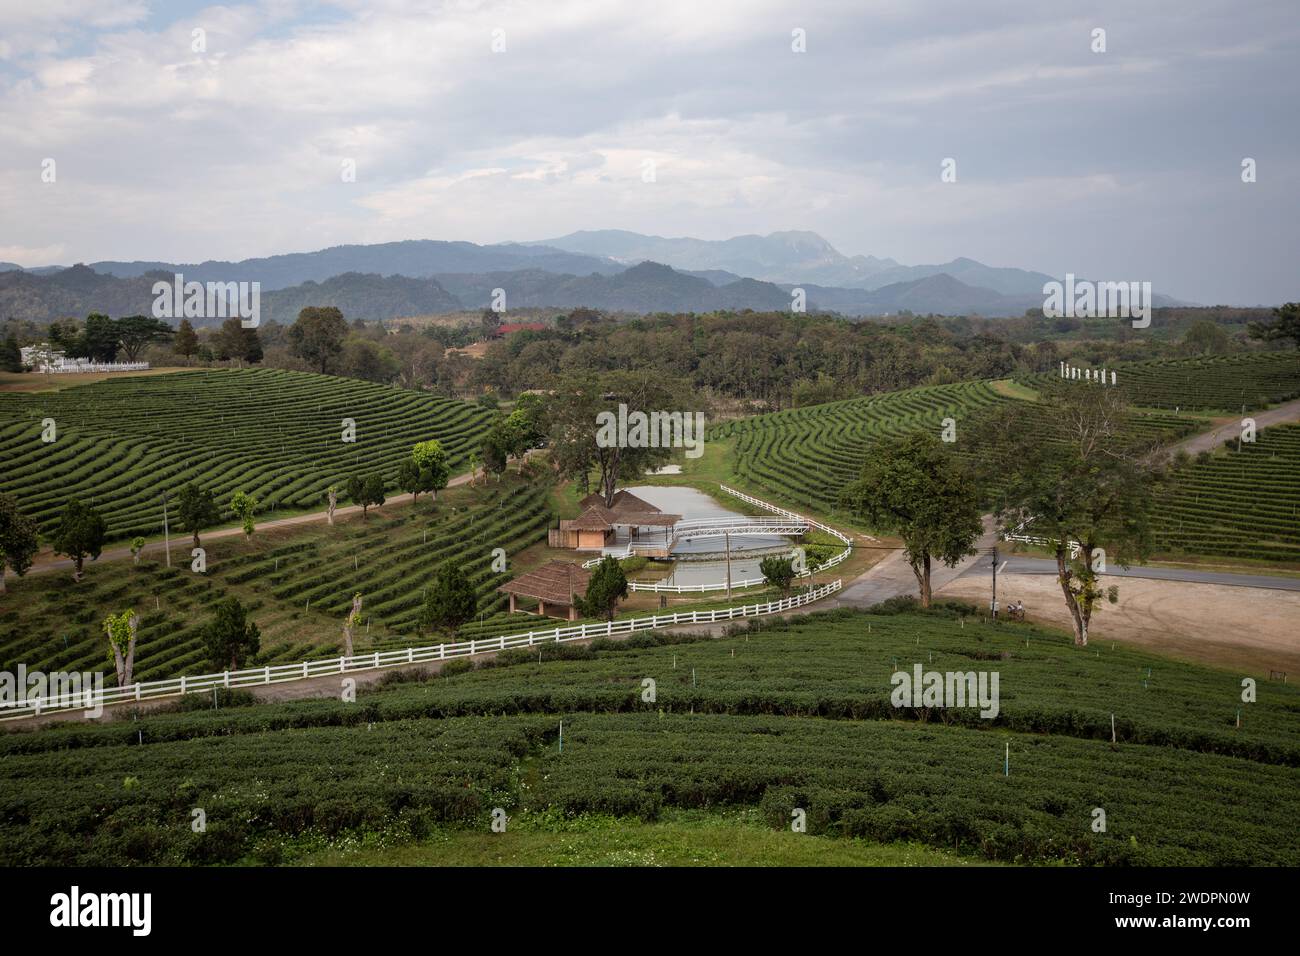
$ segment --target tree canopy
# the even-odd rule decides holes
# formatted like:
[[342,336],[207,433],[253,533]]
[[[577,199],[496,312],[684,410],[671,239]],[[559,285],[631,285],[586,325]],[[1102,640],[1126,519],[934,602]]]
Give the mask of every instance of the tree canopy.
[[842,501],[878,529],[902,538],[907,559],[918,582],[922,607],[930,607],[932,561],[937,558],[950,567],[972,552],[983,528],[972,476],[937,437],[919,430],[905,437],[878,443],[868,452],[860,479],[843,490]]

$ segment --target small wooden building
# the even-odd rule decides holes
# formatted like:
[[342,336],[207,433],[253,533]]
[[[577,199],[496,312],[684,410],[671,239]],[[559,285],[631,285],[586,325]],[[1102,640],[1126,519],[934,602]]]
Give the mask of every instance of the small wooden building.
[[[559,616],[571,621],[578,618],[575,598],[585,596],[592,572],[575,563],[559,560],[553,560],[538,569],[525,573],[498,587],[497,591],[509,595],[509,610],[513,613],[519,611],[547,616]],[[520,596],[538,601],[536,611],[517,607],[517,600]]]
[[624,490],[615,493],[611,506],[606,506],[600,494],[590,494],[579,502],[580,513],[577,518],[561,520],[558,529],[549,534],[549,542],[552,547],[565,547],[580,550],[599,550],[614,545],[619,539],[619,528],[625,529],[624,536],[628,540],[639,537],[643,529],[661,532],[666,550],[671,538],[672,527],[682,519],[680,515],[666,514],[647,502]]

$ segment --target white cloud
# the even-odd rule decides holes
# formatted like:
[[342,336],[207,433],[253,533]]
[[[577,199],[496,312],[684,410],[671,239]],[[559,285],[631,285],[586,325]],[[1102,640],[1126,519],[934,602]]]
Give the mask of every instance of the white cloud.
[[[1034,0],[955,6],[931,2],[826,3],[796,8],[777,2],[670,0],[652,5],[578,1],[421,3],[341,1],[322,7],[283,1],[203,8],[176,18],[132,2],[53,0],[0,7],[0,129],[0,242],[66,258],[234,258],[313,248],[337,242],[424,237],[497,241],[608,227],[709,237],[794,227],[821,231],[845,250],[930,262],[950,254],[1047,269],[1045,258],[1102,260],[1117,246],[1112,236],[1062,227],[1098,211],[1138,210],[1157,231],[1145,241],[1153,261],[1175,244],[1223,245],[1212,221],[1195,230],[1175,184],[1193,191],[1204,209],[1232,209],[1232,170],[1242,154],[1257,156],[1265,173],[1255,196],[1274,190],[1257,229],[1222,253],[1242,261],[1287,238],[1294,216],[1295,130],[1270,92],[1289,81],[1296,28],[1283,2],[1259,4],[1247,23],[1220,0],[1142,7],[1102,0],[1093,19],[1066,18]],[[1100,58],[1086,49],[1090,24],[1107,24],[1111,51]],[[938,184],[938,160],[957,156],[962,176],[953,189]],[[39,162],[48,155],[60,162],[57,186],[39,185]],[[792,54],[788,36],[795,25],[808,30],[808,53]],[[505,29],[507,52],[491,53],[491,30]],[[207,30],[207,51],[190,50],[194,26]],[[340,181],[344,159],[357,162],[357,182]],[[655,161],[656,183],[640,181],[646,159]],[[1217,94],[1238,106],[1217,110],[1204,99]]]

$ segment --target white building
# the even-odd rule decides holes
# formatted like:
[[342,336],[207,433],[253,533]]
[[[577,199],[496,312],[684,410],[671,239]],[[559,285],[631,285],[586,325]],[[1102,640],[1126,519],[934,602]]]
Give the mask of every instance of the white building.
[[150,366],[148,362],[138,362],[130,363],[118,362],[108,363],[94,362],[85,358],[68,358],[63,351],[55,349],[46,342],[33,346],[27,346],[20,349],[21,361],[24,367],[29,367],[38,372],[55,374],[63,373],[132,371],[148,370]]

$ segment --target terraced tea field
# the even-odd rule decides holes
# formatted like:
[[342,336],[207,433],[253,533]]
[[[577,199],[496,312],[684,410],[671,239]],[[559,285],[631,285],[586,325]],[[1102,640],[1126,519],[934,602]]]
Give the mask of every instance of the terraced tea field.
[[[236,488],[255,496],[262,512],[324,507],[324,493],[331,484],[341,485],[348,474],[379,470],[394,488],[398,464],[416,442],[436,437],[448,451],[453,471],[463,470],[468,453],[478,445],[492,415],[474,405],[352,379],[276,370],[253,369],[200,371],[122,378],[45,393],[0,393],[0,457],[5,463],[0,490],[18,497],[23,511],[37,520],[46,534],[54,527],[65,500],[78,497],[102,511],[113,539],[162,533],[161,494],[172,495],[190,480],[214,491],[222,508]],[[344,418],[356,421],[356,442],[343,442]],[[54,419],[57,441],[42,442],[44,419]]]
[[[1280,352],[1260,352],[1118,364],[1108,367],[1117,372],[1117,384],[1138,407],[1174,410],[1240,412],[1243,406],[1254,410],[1300,397],[1300,354],[1293,350]],[[1058,379],[1056,372],[1025,378],[1030,386]]]
[[[841,490],[858,477],[872,442],[925,428],[938,435],[944,418],[951,416],[957,423],[958,452],[974,452],[962,442],[963,428],[968,435],[972,424],[1010,400],[988,381],[925,387],[791,410],[725,423],[710,431],[710,439],[735,438],[734,467],[736,474],[795,504],[833,514]],[[1169,441],[1197,427],[1194,421],[1170,415],[1142,415],[1135,423],[1135,434],[1150,441]]]
[[1157,501],[1155,539],[1159,551],[1291,562],[1300,562],[1300,424],[1271,426],[1259,432],[1254,443],[1230,444],[1205,462],[1188,464],[1176,492]]
[[735,438],[734,467],[737,475],[781,496],[785,501],[829,513],[835,509],[840,490],[859,476],[868,444],[882,438],[898,436],[919,428],[932,428],[937,434],[945,417],[954,416],[960,422],[1007,400],[987,382],[928,386],[809,407],[788,410],[723,424],[709,430],[709,439]]
[[[492,548],[504,547],[511,562],[523,550],[543,542],[552,520],[547,488],[512,477],[499,483],[448,490],[437,501],[342,521],[332,528],[323,523],[257,532],[250,544],[241,538],[219,539],[208,545],[208,571],[204,576],[189,571],[187,547],[180,550],[171,569],[158,560],[88,564],[85,580],[75,585],[67,574],[47,573],[11,580],[0,627],[0,671],[13,670],[20,661],[30,669],[106,670],[108,682],[114,681],[100,624],[107,613],[134,607],[141,616],[135,676],[147,681],[210,671],[200,634],[215,602],[230,594],[239,597],[262,632],[263,664],[337,655],[342,644],[341,625],[355,593],[363,594],[366,624],[354,648],[357,652],[413,639],[424,587],[440,562],[455,557],[476,586],[483,620],[465,629],[465,637],[520,625],[521,617],[507,614],[508,601],[493,590],[506,576],[490,571]],[[437,639],[425,634],[420,643],[433,643]]]
[[[488,834],[494,806],[535,827],[609,814],[631,827],[671,812],[728,813],[750,809],[788,837],[792,810],[805,810],[810,835],[910,841],[981,858],[1020,862],[1194,865],[1297,865],[1300,839],[1292,823],[1300,809],[1300,689],[1265,680],[1236,728],[1241,676],[1121,649],[1073,649],[1067,634],[1033,627],[992,626],[941,614],[870,615],[842,610],[758,628],[715,641],[645,633],[624,644],[543,648],[544,661],[513,653],[477,671],[364,689],[356,704],[332,699],[155,715],[96,726],[79,723],[0,738],[0,863],[290,862],[323,846],[420,843],[435,829]],[[966,710],[894,710],[889,703],[890,673],[915,662],[931,670],[995,670],[1000,673],[1001,713],[990,722]],[[205,807],[209,832],[196,836],[185,824],[193,806]],[[641,697],[646,677],[656,680],[657,700],[647,705]],[[1091,830],[1097,806],[1106,810],[1106,832]]]

